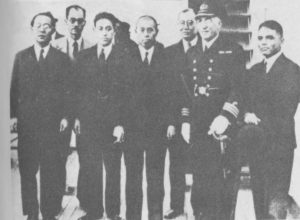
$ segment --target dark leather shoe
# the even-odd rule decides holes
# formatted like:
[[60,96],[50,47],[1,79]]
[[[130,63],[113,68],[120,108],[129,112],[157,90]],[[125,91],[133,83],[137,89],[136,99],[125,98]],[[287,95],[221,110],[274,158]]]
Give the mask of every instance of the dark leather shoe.
[[28,215],[27,220],[39,220],[38,215],[39,214],[30,214],[32,215]]
[[164,218],[167,219],[173,219],[178,217],[179,216],[183,215],[184,214],[183,211],[173,210],[171,210],[167,213],[169,214],[164,215]]
[[65,194],[66,195],[71,195],[69,196],[74,195],[75,195],[75,189],[76,191],[75,187],[72,187],[68,186],[66,191]]
[[96,220],[101,219],[104,217],[100,217],[92,216],[87,214],[87,215],[81,217],[79,220]]

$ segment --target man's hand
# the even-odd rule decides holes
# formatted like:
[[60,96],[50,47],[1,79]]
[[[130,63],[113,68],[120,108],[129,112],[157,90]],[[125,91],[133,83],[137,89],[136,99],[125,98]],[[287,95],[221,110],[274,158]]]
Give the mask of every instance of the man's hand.
[[77,118],[76,117],[74,124],[74,131],[76,135],[79,135],[81,132],[80,124],[80,120]]
[[184,140],[189,144],[190,142],[190,129],[191,131],[190,127],[191,127],[190,123],[188,123],[186,122],[182,124],[181,130],[181,134]]
[[10,131],[12,132],[13,131],[17,131],[17,118],[11,118],[10,123]]
[[116,126],[113,131],[113,136],[116,137],[116,141],[115,139],[114,143],[122,143],[124,140],[124,132],[125,134],[124,129],[122,126]]
[[68,126],[68,122],[67,119],[63,118],[60,123],[60,132],[64,131]]
[[229,120],[224,116],[220,115],[216,117],[213,121],[210,126],[210,128],[208,132],[208,135],[214,135],[212,134],[220,135],[224,133],[230,124]]
[[244,122],[248,124],[253,124],[258,125],[258,124],[261,120],[253,113],[246,113],[244,117]]
[[175,134],[175,126],[171,125],[169,125],[167,129],[167,136],[168,140],[172,139],[172,138]]

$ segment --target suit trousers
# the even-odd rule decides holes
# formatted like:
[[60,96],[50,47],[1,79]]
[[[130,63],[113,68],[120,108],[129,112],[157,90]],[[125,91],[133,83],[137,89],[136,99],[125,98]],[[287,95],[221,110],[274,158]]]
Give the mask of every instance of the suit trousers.
[[230,172],[225,179],[223,176],[223,166],[219,140],[218,142],[214,138],[205,134],[200,135],[195,135],[191,141],[192,145],[192,152],[193,174],[193,181],[191,198],[191,202],[194,213],[197,217],[201,213],[206,216],[209,220],[230,219],[230,215],[232,210],[232,206],[234,199],[234,184],[236,169],[235,167],[236,155],[235,149],[232,145],[225,154],[229,154],[231,163],[230,168]]
[[120,214],[120,198],[121,178],[120,180],[121,174],[121,166],[122,148],[122,144],[116,143],[117,144],[110,143],[112,144],[107,144],[104,149],[103,154],[104,164],[106,172],[106,177],[105,200],[105,205],[107,217],[112,219],[115,216]]
[[78,137],[77,142],[80,167],[78,181],[78,191],[77,196],[80,202],[81,207],[86,211],[88,215],[96,219],[102,217],[104,212],[103,201],[103,151],[105,144],[100,137],[95,137],[95,135],[88,135],[92,132],[81,133]]
[[50,135],[43,133],[36,132],[35,134],[29,134],[19,133],[18,152],[19,164],[21,180],[21,188],[23,211],[24,215],[37,215],[39,211],[38,192],[36,175],[39,169],[40,171],[40,208],[43,218],[56,216],[61,209],[61,201],[64,194],[66,174],[65,169],[65,162],[67,154],[67,144],[68,136],[66,132]]
[[288,146],[281,146],[283,145],[282,141],[276,141],[268,135],[266,129],[255,125],[246,125],[239,130],[237,143],[240,148],[244,147],[247,153],[247,156],[250,168],[251,180],[251,184],[253,193],[256,216],[259,219],[270,218],[271,216],[281,218],[279,219],[284,219],[286,215],[286,210],[289,199],[288,191],[290,186],[291,174],[293,159],[294,149]]
[[185,186],[185,174],[187,171],[187,155],[189,148],[188,144],[185,142],[181,136],[175,136],[173,140],[172,138],[168,144],[168,145],[170,160],[170,166],[169,170],[170,180],[171,191],[170,193],[171,201],[170,208],[177,211],[182,212],[184,211]]

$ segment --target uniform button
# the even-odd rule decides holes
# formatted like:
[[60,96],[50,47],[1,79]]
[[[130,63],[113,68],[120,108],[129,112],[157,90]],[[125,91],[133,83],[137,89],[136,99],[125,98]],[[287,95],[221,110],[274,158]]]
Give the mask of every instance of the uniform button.
[[210,59],[209,62],[212,63],[215,61],[212,59]]
[[197,62],[195,58],[193,61],[193,65],[194,64]]
[[197,93],[194,94],[196,98],[198,95]]
[[193,72],[196,72],[198,70],[195,68],[193,68]]
[[208,93],[204,94],[208,97],[211,95]]
[[193,80],[196,80],[197,78],[197,76],[193,76]]
[[210,88],[210,85],[208,84],[205,86],[208,88]]
[[213,78],[210,76],[208,76],[207,79],[210,80]]
[[208,70],[210,73],[212,70],[211,66]]

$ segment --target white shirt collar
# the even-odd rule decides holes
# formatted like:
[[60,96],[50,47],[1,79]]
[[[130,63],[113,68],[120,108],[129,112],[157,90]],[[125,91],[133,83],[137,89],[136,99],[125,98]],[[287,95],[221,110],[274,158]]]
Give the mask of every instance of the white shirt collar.
[[186,53],[189,48],[188,44],[189,42],[192,47],[196,45],[198,40],[198,36],[196,35],[190,42],[186,41],[188,40],[182,39],[184,50]]
[[266,58],[265,56],[264,61],[266,64],[266,73],[268,73],[273,65],[274,65],[275,61],[277,60],[282,53],[282,51],[280,51],[278,52],[272,56],[268,58]]
[[[76,41],[78,43],[78,48],[80,51],[80,48],[82,44],[83,38],[81,37],[77,40]],[[72,49],[73,49],[73,42],[74,44],[75,40],[70,37],[68,37],[68,42],[69,42]]]
[[40,53],[41,49],[45,50],[44,51],[43,56],[45,59],[47,55],[50,48],[50,44],[49,43],[46,47],[42,48],[40,46],[41,45],[35,44],[34,45],[34,49],[37,61],[38,60],[39,60]]
[[150,64],[151,62],[154,50],[154,46],[153,45],[150,49],[146,50],[143,46],[139,45],[139,47],[138,45],[139,49],[142,60],[144,60],[146,55],[146,52],[148,52],[148,57],[147,55],[149,63]]
[[213,39],[208,42],[202,39],[202,48],[204,52],[204,50],[205,46],[208,50],[212,45],[215,41],[216,41],[219,36],[219,34],[217,34]]
[[99,59],[100,54],[102,49],[104,49],[105,59],[107,59],[111,52],[112,51],[113,43],[109,44],[109,45],[104,47],[101,45],[97,44],[97,56]]

